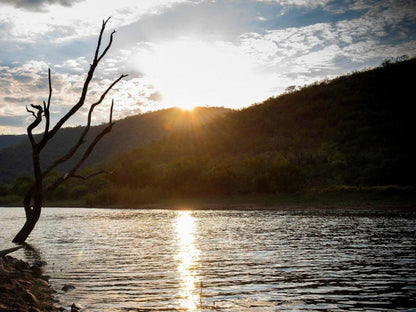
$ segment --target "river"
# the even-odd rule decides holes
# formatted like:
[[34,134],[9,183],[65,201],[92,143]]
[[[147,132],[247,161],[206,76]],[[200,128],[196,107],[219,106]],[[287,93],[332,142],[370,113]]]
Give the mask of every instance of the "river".
[[[45,268],[62,306],[67,307],[76,301],[87,311],[343,311],[357,311],[416,310],[416,210],[358,210],[330,209],[232,210],[207,210],[193,211],[190,206],[181,211],[167,210],[94,209],[74,208],[48,208],[43,210],[41,218],[27,242],[38,252],[20,250],[14,253],[15,257],[31,260],[40,255],[48,263]],[[23,208],[0,208],[0,249],[12,247],[11,241],[24,222]],[[65,293],[60,289],[68,283],[76,288]]]

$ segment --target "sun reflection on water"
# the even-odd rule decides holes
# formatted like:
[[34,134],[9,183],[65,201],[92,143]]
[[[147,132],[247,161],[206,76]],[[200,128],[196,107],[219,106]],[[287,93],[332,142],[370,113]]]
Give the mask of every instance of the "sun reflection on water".
[[176,222],[176,230],[179,247],[178,253],[176,258],[181,282],[180,286],[181,308],[187,311],[198,311],[198,304],[200,299],[197,288],[197,274],[196,267],[198,262],[199,252],[195,245],[195,236],[197,229],[195,220],[190,211],[178,211]]

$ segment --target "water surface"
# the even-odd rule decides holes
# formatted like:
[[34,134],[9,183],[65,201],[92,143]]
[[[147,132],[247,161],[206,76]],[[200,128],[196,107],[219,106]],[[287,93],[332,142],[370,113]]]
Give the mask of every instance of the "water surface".
[[[416,212],[412,210],[349,210],[301,209],[289,210],[213,211],[133,210],[48,208],[44,210],[38,224],[28,241],[48,263],[46,270],[51,277],[51,283],[58,291],[58,298],[65,308],[77,301],[88,311],[284,311],[288,310],[311,311],[361,311],[416,310],[416,260],[415,256],[416,236]],[[0,246],[11,247],[10,241],[24,222],[23,208],[0,208]],[[32,260],[37,254],[29,251],[17,251],[14,256]],[[64,284],[73,284],[76,288],[66,293],[60,290]]]

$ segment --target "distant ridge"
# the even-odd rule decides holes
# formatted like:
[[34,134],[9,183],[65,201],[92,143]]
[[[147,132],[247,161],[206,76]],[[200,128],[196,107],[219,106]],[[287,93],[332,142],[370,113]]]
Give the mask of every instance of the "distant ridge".
[[[397,62],[387,62],[377,68],[347,75],[328,81],[318,82],[237,111],[220,108],[199,108],[193,113],[169,109],[127,118],[118,122],[112,133],[98,146],[87,165],[92,165],[104,161],[115,173],[106,181],[108,189],[102,189],[103,198],[122,202],[129,198],[140,197],[139,193],[151,199],[166,196],[194,196],[265,193],[296,192],[306,188],[323,188],[336,185],[363,186],[395,185],[400,186],[416,186],[416,137],[414,133],[416,118],[414,111],[414,81],[410,79],[416,71],[416,59]],[[0,182],[12,183],[16,177],[30,174],[30,162],[25,153],[27,141],[0,150]],[[61,155],[83,128],[67,128],[45,154]],[[95,195],[99,192],[90,184],[89,193]]]
[[386,186],[408,189],[416,186],[416,147],[414,103],[414,83],[411,78],[416,70],[416,58],[407,61],[389,62],[377,68],[339,77],[330,81],[317,82],[293,92],[283,94],[241,110],[231,112],[207,125],[200,132],[193,129],[172,132],[163,139],[130,151],[110,162],[108,166],[115,169],[110,186],[102,190],[95,203],[132,204],[145,201],[151,202],[158,198],[220,196],[248,194],[276,194],[297,192],[310,189],[325,189],[334,186],[359,189],[367,187]]
[[4,148],[6,148],[16,144],[22,141],[26,138],[26,135],[0,135],[0,150]]
[[[85,164],[88,166],[110,159],[132,148],[144,145],[155,140],[158,140],[178,127],[182,127],[186,124],[191,124],[196,121],[190,117],[190,113],[177,108],[171,108],[128,117],[124,119],[117,121],[111,132],[101,140]],[[29,142],[25,135],[0,135],[0,183],[12,183],[17,177],[26,176],[32,177],[32,171]],[[42,153],[44,164],[52,160],[65,153],[75,141],[83,130],[83,127],[63,128],[46,149]],[[199,121],[203,124],[212,122],[216,118],[232,111],[225,108],[211,108],[197,107],[193,112],[199,117]],[[103,126],[96,126],[91,128],[89,138],[100,131]],[[62,172],[75,162],[74,161],[67,163],[59,168]],[[182,119],[181,123],[177,122],[178,118]]]

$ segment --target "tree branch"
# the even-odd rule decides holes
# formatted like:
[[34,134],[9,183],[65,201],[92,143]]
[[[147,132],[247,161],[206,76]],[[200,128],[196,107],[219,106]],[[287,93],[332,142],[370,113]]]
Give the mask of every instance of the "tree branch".
[[52,94],[52,88],[51,75],[51,71],[49,67],[48,72],[48,76],[49,92],[48,101],[46,105],[45,101],[43,102],[44,106],[44,113],[46,122],[45,124],[44,137],[48,135],[50,124],[50,105]]
[[36,113],[35,112],[31,110],[26,106],[26,108],[27,112],[31,113],[33,116],[33,117],[37,118]]
[[[94,110],[97,105],[101,104],[108,92],[122,79],[128,75],[122,74],[119,78],[114,81],[105,91],[101,96],[99,100],[91,105],[89,111],[88,116],[87,123],[84,130],[76,143],[67,153],[48,167],[42,175],[45,176],[52,170],[61,164],[73,157],[73,156],[77,151],[81,145],[85,142],[85,138],[90,129],[91,125],[92,118],[92,114]],[[114,103],[113,101],[110,110],[110,123],[112,122],[112,118],[113,108]]]
[[27,127],[27,131],[29,139],[31,143],[33,150],[37,144],[36,144],[32,133],[33,129],[37,127],[40,123],[42,120],[42,116],[43,110],[41,106],[39,105],[37,105],[31,104],[32,107],[38,110],[36,114],[34,111],[28,109],[26,105],[26,110],[32,114],[35,118],[35,120]]
[[108,17],[107,20],[103,21],[105,20],[102,21],[102,25],[98,40],[98,41],[95,53],[93,61],[93,63],[97,61],[99,57],[99,50],[101,45],[102,37],[103,33],[107,23],[110,19],[112,17]]
[[[64,162],[73,156],[85,141],[85,138],[91,126],[92,115],[94,108],[102,102],[109,91],[122,79],[128,75],[122,75],[109,86],[95,103],[90,106],[87,125],[80,137],[73,147],[62,157],[57,160],[44,172],[41,171],[40,153],[47,144],[56,134],[70,117],[74,115],[85,103],[86,98],[91,80],[93,79],[95,70],[102,58],[106,55],[112,44],[115,31],[111,32],[109,41],[101,54],[100,51],[102,40],[106,25],[110,18],[102,22],[102,24],[93,60],[83,83],[80,96],[76,103],[64,115],[50,130],[50,108],[52,92],[51,69],[48,69],[49,94],[47,102],[43,101],[43,106],[31,104],[32,109],[26,108],[27,112],[32,114],[34,118],[31,124],[27,127],[27,131],[32,147],[32,156],[35,182],[26,193],[24,199],[24,207],[26,215],[26,221],[22,228],[14,238],[12,242],[24,242],[33,230],[40,216],[45,192],[53,190],[68,178],[73,177],[86,179],[102,172],[98,172],[85,177],[75,174],[89,156],[96,145],[106,134],[110,132],[114,123],[112,120],[114,102],[112,101],[110,111],[109,124],[94,138],[85,151],[80,159],[73,167],[69,173],[57,179],[51,185],[44,187],[43,180],[48,173],[59,164]],[[42,121],[44,114],[46,122],[43,136],[38,143],[36,143],[32,132]]]
[[[59,178],[53,183],[50,185],[46,187],[44,191],[52,191],[55,189],[62,183],[66,180],[75,176],[76,172],[89,156],[93,150],[95,146],[106,134],[110,132],[114,124],[115,123],[110,120],[109,124],[97,135],[87,148],[81,158],[74,166],[70,171],[63,176]],[[112,103],[110,111],[110,116],[112,116],[113,107],[113,103]]]
[[97,176],[101,174],[113,174],[114,171],[108,172],[110,171],[103,170],[101,170],[94,173],[90,174],[89,175],[84,177],[85,176],[77,175],[73,175],[72,178],[78,178],[83,180],[87,180],[95,176]]
[[80,98],[76,104],[61,118],[47,135],[45,135],[39,144],[39,150],[42,150],[46,144],[50,139],[54,137],[57,132],[69,118],[73,115],[84,105],[89,85],[94,75],[95,70],[99,62],[105,55],[108,51],[112,44],[114,31],[110,34],[110,40],[107,46],[101,55],[99,54],[102,38],[106,25],[110,18],[106,19],[108,20],[103,21],[95,53],[93,61],[91,65],[88,73],[83,85]]

